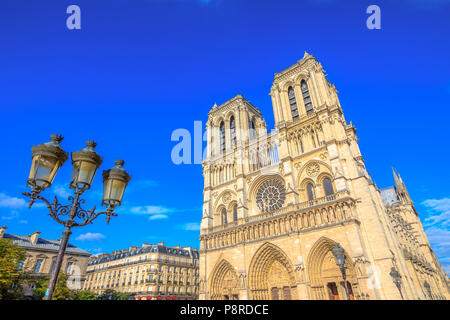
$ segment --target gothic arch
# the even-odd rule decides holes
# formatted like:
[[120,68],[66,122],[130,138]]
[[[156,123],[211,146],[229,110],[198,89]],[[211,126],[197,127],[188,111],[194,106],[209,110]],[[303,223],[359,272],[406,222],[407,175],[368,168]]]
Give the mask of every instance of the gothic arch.
[[210,286],[210,299],[215,300],[229,300],[238,299],[239,295],[239,279],[236,272],[231,264],[226,260],[222,258],[216,265],[211,275]]
[[250,199],[254,199],[258,190],[260,186],[266,182],[268,180],[273,179],[277,179],[281,182],[286,186],[285,182],[282,176],[276,173],[272,173],[274,174],[268,174],[262,175],[258,177],[253,181],[249,187],[248,192]]
[[219,116],[215,119],[213,123],[214,123],[214,127],[216,127],[218,131],[221,122],[224,122],[225,124],[225,117],[221,115]]
[[[267,174],[257,177],[252,183],[249,187],[248,192],[248,204],[249,212],[254,214],[256,215],[261,213],[256,203],[257,194],[259,189],[266,181],[274,179],[279,181],[280,183],[284,185],[285,189],[287,189],[287,186],[284,179],[279,174],[275,173],[271,174]],[[283,206],[285,205],[284,203]]]
[[310,78],[308,73],[306,72],[301,72],[295,79],[294,81],[295,85],[300,86],[302,80],[304,80],[309,86],[309,78]]
[[253,257],[249,269],[249,287],[251,294],[251,299],[260,299],[264,300],[275,299],[296,299],[296,279],[293,266],[287,255],[276,245],[266,242],[257,251]]
[[224,118],[225,120],[228,124],[229,126],[229,122],[232,116],[234,116],[234,117],[236,121],[236,116],[234,111],[231,110],[227,112]]
[[217,213],[219,208],[219,207],[224,206],[227,208],[229,207],[230,203],[238,201],[237,200],[236,192],[235,192],[229,189],[225,189],[218,195],[216,200],[214,204],[214,212]]
[[[306,186],[305,181],[312,181],[314,186],[316,187],[324,177],[324,176],[328,176],[333,182],[334,176],[330,166],[326,163],[320,160],[310,160],[305,163],[299,171],[296,180],[296,185],[297,191],[301,194],[302,189]],[[308,174],[307,171],[308,165],[315,163],[319,166],[319,172],[313,176]]]
[[293,87],[294,88],[296,84],[297,83],[291,80],[288,80],[282,85],[281,90],[281,91],[285,93],[286,94],[287,94],[289,87]]
[[[346,299],[346,296],[341,272],[336,264],[335,258],[332,253],[333,248],[336,246],[337,242],[325,237],[321,237],[313,246],[308,254],[307,265],[306,269],[308,274],[312,299],[322,300],[335,298]],[[351,296],[353,296],[358,286],[354,264],[350,256],[346,250],[346,278]],[[336,298],[333,295],[333,289],[330,289],[330,284],[336,285],[337,294]]]

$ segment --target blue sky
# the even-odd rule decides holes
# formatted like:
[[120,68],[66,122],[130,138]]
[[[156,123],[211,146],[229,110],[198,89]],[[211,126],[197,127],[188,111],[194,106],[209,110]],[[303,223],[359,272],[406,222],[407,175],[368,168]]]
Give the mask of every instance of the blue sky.
[[[294,1],[218,0],[85,0],[61,1],[3,0],[0,12],[0,131],[2,138],[0,193],[0,224],[6,225],[10,234],[28,234],[39,229],[43,238],[59,238],[62,230],[46,213],[46,209],[38,206],[29,211],[22,196],[30,164],[31,146],[48,141],[51,133],[58,132],[66,137],[62,144],[66,151],[78,151],[89,138],[98,141],[97,151],[105,158],[101,170],[110,168],[116,158],[126,159],[125,169],[133,176],[118,215],[107,226],[103,216],[86,228],[74,230],[71,242],[93,253],[108,252],[133,245],[163,241],[169,245],[198,246],[198,226],[201,216],[203,179],[201,165],[174,165],[169,157],[175,143],[169,140],[174,129],[185,128],[193,132],[194,121],[206,121],[209,109],[241,93],[262,111],[269,127],[273,129],[273,113],[269,93],[274,74],[301,59],[305,50],[314,55],[323,65],[331,82],[337,87],[346,118],[356,126],[361,149],[369,172],[380,188],[393,184],[392,165],[400,172],[419,211],[433,247],[448,271],[450,271],[450,216],[449,171],[440,169],[447,167],[449,158],[448,102],[450,97],[449,18],[450,1],[436,0],[367,1],[299,0]],[[50,198],[56,194],[63,202],[68,194],[67,184],[72,169],[69,160],[60,170],[51,189],[44,192]],[[66,7],[73,3],[81,7],[82,30],[72,31],[66,28]],[[381,30],[367,30],[365,9],[373,3],[381,7]],[[88,207],[101,204],[101,175],[97,174],[94,185],[85,195]]]

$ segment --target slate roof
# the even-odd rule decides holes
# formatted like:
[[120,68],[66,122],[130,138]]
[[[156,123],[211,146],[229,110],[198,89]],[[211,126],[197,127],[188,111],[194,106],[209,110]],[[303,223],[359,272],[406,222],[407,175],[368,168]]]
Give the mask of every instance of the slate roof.
[[87,265],[94,265],[125,258],[153,252],[158,253],[167,254],[175,256],[180,256],[191,257],[195,259],[199,259],[199,254],[197,250],[189,250],[181,248],[170,247],[159,245],[150,245],[143,247],[137,247],[133,249],[129,250],[123,250],[114,254],[111,254],[107,256],[96,258],[91,258]]
[[396,190],[394,186],[392,186],[380,190],[381,195],[383,202],[387,205],[392,205],[399,202],[399,199]]
[[[55,240],[51,240],[40,238],[38,238],[37,244],[33,244],[28,236],[15,235],[9,234],[4,234],[2,238],[11,239],[13,243],[21,247],[33,249],[39,249],[55,251],[59,251],[59,241]],[[91,255],[90,253],[75,246],[69,243],[66,248],[66,252],[87,255]]]

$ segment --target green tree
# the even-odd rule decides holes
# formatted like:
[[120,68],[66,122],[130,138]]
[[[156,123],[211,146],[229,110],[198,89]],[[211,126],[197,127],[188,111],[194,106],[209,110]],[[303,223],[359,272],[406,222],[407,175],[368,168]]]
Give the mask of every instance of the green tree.
[[[72,300],[74,297],[74,292],[67,287],[67,280],[70,276],[64,273],[60,273],[56,284],[52,299],[55,300]],[[35,289],[33,289],[33,295],[35,299],[42,300],[48,287],[49,281],[49,277],[38,279],[35,283]]]
[[74,300],[97,300],[97,294],[93,292],[84,290],[80,290],[74,293]]
[[20,296],[22,291],[21,280],[21,273],[19,269],[20,264],[24,261],[25,257],[25,250],[18,246],[13,244],[12,240],[2,238],[0,241],[0,299],[16,299]]
[[98,296],[97,300],[130,300],[131,298],[129,294],[127,293],[120,293],[115,291],[111,289],[106,289],[102,294]]

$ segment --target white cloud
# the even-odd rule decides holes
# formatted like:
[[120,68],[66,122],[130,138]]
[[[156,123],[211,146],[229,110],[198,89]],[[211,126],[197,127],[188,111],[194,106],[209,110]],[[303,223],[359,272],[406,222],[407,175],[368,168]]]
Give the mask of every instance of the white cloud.
[[83,234],[77,237],[76,240],[85,241],[99,241],[105,238],[105,236],[100,233],[92,233],[88,232],[88,233]]
[[70,195],[71,197],[71,193],[67,191],[67,188],[63,185],[52,185],[54,186],[50,189],[54,192],[53,193],[62,198],[66,198],[67,199]]
[[102,254],[102,248],[93,248],[89,249],[86,249],[86,251],[91,252],[93,257],[97,256]]
[[0,217],[4,220],[11,220],[15,219],[19,217],[19,212],[15,210],[12,210],[9,215]]
[[427,235],[430,242],[431,242],[438,246],[448,246],[449,252],[450,254],[450,230],[445,229],[437,227],[431,227],[425,229]]
[[21,198],[13,197],[7,195],[3,193],[0,193],[0,207],[13,209],[26,208],[27,206],[27,201]]
[[444,198],[442,199],[431,199],[423,201],[422,204],[426,207],[431,209],[430,216],[426,218],[425,217],[425,221],[428,225],[432,225],[440,223],[446,225],[450,223],[450,198]]
[[164,206],[154,205],[148,205],[144,206],[124,207],[119,208],[118,213],[123,214],[129,214],[138,215],[149,216],[149,220],[156,220],[165,219],[169,218],[171,214],[175,213],[190,212],[201,212],[201,207],[197,208],[184,209],[170,208]]
[[159,214],[164,213],[173,212],[173,209],[171,209],[161,206],[135,206],[137,207],[133,207],[129,210],[131,213],[138,214]]
[[199,231],[200,229],[200,223],[196,223],[194,222],[192,223],[187,223],[182,226],[183,229],[187,231]]
[[153,215],[149,217],[149,220],[153,220],[166,219],[168,218],[168,216],[163,214],[155,214],[157,215]]

